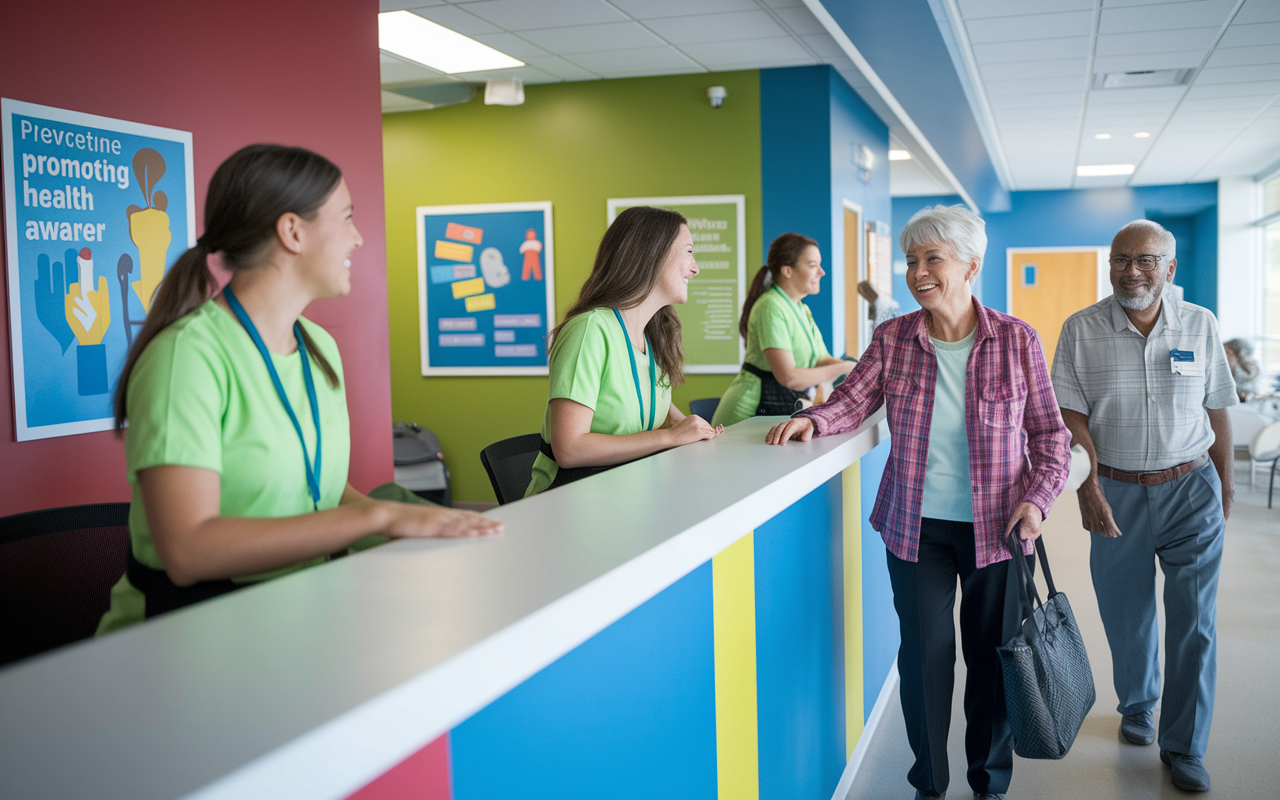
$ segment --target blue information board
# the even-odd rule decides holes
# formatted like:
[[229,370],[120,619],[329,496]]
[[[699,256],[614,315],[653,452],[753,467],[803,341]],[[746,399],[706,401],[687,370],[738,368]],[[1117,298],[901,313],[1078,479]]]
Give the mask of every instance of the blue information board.
[[170,264],[195,241],[194,192],[191,133],[5,99],[0,100],[6,223],[6,254],[15,410],[15,434],[18,441],[106,430],[112,428],[112,398],[127,352],[146,315],[155,290]]
[[554,283],[551,202],[417,207],[421,367],[422,375],[547,375],[547,335],[554,324]]

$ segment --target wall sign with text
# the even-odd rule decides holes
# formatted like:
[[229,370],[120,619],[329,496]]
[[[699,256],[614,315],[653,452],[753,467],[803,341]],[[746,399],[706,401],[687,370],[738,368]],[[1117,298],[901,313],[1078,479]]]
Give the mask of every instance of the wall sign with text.
[[191,133],[5,99],[0,99],[0,121],[2,125],[6,246],[16,439],[22,441],[112,429],[112,396],[127,353],[147,313],[155,291],[171,262],[195,242],[194,192]]
[[745,358],[745,346],[738,332],[738,322],[746,292],[745,195],[700,196],[609,199],[606,205],[609,224],[624,209],[636,206],[654,206],[677,211],[687,219],[694,243],[694,254],[700,273],[689,282],[688,302],[674,307],[681,319],[686,372],[691,374],[738,373]]
[[421,368],[422,375],[548,375],[547,335],[554,325],[554,291],[552,205],[548,202],[417,207]]

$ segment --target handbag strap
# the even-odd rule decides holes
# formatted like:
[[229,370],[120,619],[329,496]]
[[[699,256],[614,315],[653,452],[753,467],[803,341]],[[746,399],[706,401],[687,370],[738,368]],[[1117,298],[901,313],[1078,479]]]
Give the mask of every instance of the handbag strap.
[[1024,620],[1029,618],[1033,615],[1035,610],[1043,605],[1035,585],[1031,571],[1022,552],[1021,541],[1018,536],[1022,522],[1018,522],[1010,533],[1005,545],[1012,555],[1013,566],[1018,576],[1018,581],[1021,589],[1020,600],[1024,612],[1022,616]]

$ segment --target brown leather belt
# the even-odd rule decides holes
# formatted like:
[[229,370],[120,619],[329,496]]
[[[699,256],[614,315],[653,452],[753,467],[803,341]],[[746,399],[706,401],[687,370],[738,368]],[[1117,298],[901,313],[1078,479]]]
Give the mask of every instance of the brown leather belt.
[[1132,472],[1124,471],[1098,464],[1098,475],[1119,481],[1146,486],[1153,486],[1163,484],[1180,478],[1201,467],[1209,461],[1209,455],[1205,453],[1195,459],[1159,472]]

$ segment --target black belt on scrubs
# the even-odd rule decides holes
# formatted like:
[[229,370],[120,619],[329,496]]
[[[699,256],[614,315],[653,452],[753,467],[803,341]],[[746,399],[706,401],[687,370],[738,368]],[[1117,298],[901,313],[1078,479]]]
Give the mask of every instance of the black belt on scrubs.
[[251,584],[239,584],[229,580],[202,581],[186,587],[176,586],[164,570],[158,570],[143,564],[136,559],[130,546],[127,553],[126,572],[130,584],[144,595],[145,601],[144,610],[145,618],[150,618],[242,588]]
[[[547,490],[553,489],[612,469],[632,461],[612,465],[566,468],[557,464],[558,470],[555,478]],[[540,443],[539,451],[552,461],[556,461],[551,445],[544,438]]]
[[803,408],[803,400],[808,398],[808,391],[796,391],[782,385],[771,371],[763,370],[748,362],[743,362],[742,370],[752,374],[761,380],[761,395],[758,407],[755,413],[758,416],[790,415]]

